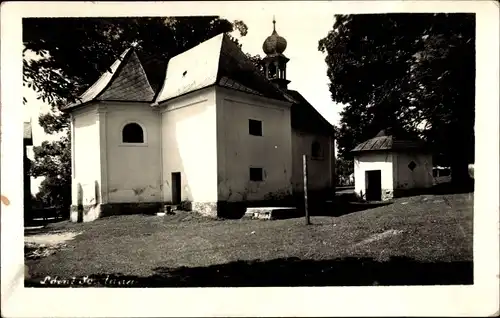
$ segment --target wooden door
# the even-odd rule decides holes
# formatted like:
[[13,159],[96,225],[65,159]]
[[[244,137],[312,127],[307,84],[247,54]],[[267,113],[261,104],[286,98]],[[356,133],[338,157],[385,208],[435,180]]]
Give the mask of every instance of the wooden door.
[[175,204],[180,204],[181,200],[181,173],[179,172],[176,172],[172,173],[172,203]]
[[370,171],[366,171],[365,173],[366,179],[366,200],[369,201],[381,201],[382,188],[381,185],[381,170],[374,170]]

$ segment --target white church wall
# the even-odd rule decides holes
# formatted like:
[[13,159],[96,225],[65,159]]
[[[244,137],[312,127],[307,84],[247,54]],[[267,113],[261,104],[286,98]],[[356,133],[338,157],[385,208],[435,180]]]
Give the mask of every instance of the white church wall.
[[[146,103],[110,103],[105,104],[106,139],[103,145],[107,150],[107,156],[102,160],[107,172],[107,185],[103,184],[103,192],[105,197],[107,193],[107,202],[114,203],[162,202],[161,183],[161,168],[160,151],[161,147],[160,132],[160,119],[159,112]],[[137,123],[143,128],[144,136],[144,143],[140,144],[122,143],[122,129],[128,123]]]
[[[230,202],[264,200],[272,197],[291,192],[291,181],[292,171],[291,148],[290,107],[288,103],[283,103],[260,97],[237,92],[222,88],[217,88],[217,130],[218,200]],[[249,119],[260,121],[262,125],[262,137],[249,134]],[[263,181],[250,181],[250,167],[262,170]]]
[[[412,189],[427,188],[433,186],[432,167],[432,156],[429,154],[400,152],[394,155],[394,189]],[[413,161],[416,165],[412,172],[408,166]]]
[[202,203],[209,204],[213,208],[217,200],[217,157],[215,89],[211,87],[178,98],[167,103],[161,111],[162,142],[163,182],[163,197],[166,202],[172,201],[172,173],[181,172],[181,199],[193,202],[193,209],[197,209],[197,204]]
[[392,153],[384,152],[368,152],[355,156],[354,161],[354,168],[355,190],[356,194],[362,198],[365,198],[366,191],[365,172],[372,170],[381,170],[381,177],[382,197],[386,194],[392,194],[393,188],[393,157]]
[[[96,204],[98,199],[95,187],[96,183],[100,184],[101,180],[100,169],[99,129],[97,106],[89,106],[74,112],[71,117],[72,149],[72,205],[76,206],[82,204],[87,206]],[[82,197],[79,203],[79,185],[82,186],[80,190]]]
[[[334,158],[333,145],[330,137],[294,130],[292,132],[292,141],[293,165],[292,182],[294,192],[303,192],[303,155],[307,155],[308,161],[308,190],[317,191],[331,188],[334,184]],[[312,144],[317,141],[320,146],[320,151],[319,156],[312,157]]]

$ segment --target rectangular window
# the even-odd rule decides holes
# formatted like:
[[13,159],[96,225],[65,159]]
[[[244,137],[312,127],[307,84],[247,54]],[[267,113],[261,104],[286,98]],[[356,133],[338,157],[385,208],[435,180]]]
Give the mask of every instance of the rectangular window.
[[251,135],[258,136],[262,136],[262,121],[257,120],[249,119],[249,134]]
[[261,168],[250,168],[250,181],[263,181],[263,169]]

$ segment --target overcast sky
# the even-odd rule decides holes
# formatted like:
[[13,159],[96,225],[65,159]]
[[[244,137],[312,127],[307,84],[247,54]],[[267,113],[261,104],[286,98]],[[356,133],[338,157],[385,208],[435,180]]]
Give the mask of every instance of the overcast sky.
[[[299,20],[296,14],[285,14],[277,12],[256,12],[256,10],[244,10],[221,16],[231,21],[242,20],[248,27],[248,34],[241,38],[238,32],[234,32],[233,36],[237,37],[242,45],[242,50],[246,53],[263,56],[262,45],[264,41],[272,32],[273,26],[272,22],[274,14],[276,21],[276,31],[287,40],[287,48],[284,53],[290,60],[287,65],[287,77],[291,82],[288,88],[299,91],[332,125],[338,123],[341,106],[332,102],[328,88],[328,79],[326,73],[327,68],[324,60],[325,56],[318,50],[318,41],[327,35],[328,31],[332,29],[334,21],[334,12],[315,11],[314,20],[303,18]],[[24,87],[22,92],[28,101],[26,106],[25,120],[32,120],[34,145],[39,145],[45,140],[59,139],[59,135],[54,136],[46,135],[38,124],[38,115],[50,111],[50,106],[36,99],[36,93],[31,89]],[[32,192],[38,192],[38,187],[41,180],[39,179],[32,183]]]

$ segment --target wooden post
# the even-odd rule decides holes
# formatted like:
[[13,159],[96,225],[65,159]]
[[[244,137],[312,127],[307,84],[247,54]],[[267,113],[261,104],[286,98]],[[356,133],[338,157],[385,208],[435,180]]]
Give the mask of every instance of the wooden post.
[[310,225],[311,224],[310,219],[308,207],[308,199],[307,180],[307,156],[305,155],[303,155],[303,169],[304,189],[304,201],[306,225]]

